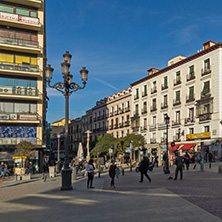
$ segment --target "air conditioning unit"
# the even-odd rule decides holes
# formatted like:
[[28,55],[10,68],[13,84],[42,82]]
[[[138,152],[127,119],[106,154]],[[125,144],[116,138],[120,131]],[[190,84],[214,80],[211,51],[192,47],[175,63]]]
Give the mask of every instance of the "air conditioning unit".
[[30,95],[35,96],[37,95],[36,92],[37,89],[34,87],[27,87],[27,95],[28,95],[32,96]]
[[16,94],[19,95],[25,95],[25,87],[17,86],[16,87]]
[[13,90],[13,88],[11,87],[0,87],[0,94],[12,94]]

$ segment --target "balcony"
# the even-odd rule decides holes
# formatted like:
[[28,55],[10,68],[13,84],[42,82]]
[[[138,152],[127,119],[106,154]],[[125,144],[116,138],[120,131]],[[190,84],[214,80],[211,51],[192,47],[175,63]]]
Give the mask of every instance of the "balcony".
[[185,118],[185,124],[193,124],[195,122],[194,117],[191,118],[187,117],[189,118]]
[[174,86],[176,86],[180,84],[181,84],[181,80],[179,79],[175,79],[174,82]]
[[114,129],[118,129],[119,127],[118,128],[118,123],[114,125]]
[[179,120],[174,120],[176,121],[172,120],[172,126],[174,126],[181,125],[181,121]]
[[131,126],[130,125],[130,121],[125,121],[125,127]]
[[141,113],[144,114],[148,113],[147,112],[147,108],[143,109],[142,109]]
[[156,86],[152,88],[151,89],[151,94],[153,94],[157,92],[157,87]]
[[201,75],[203,76],[211,73],[211,67],[209,64],[209,66],[201,69]]
[[208,92],[203,92],[202,90],[201,95],[201,99],[207,99],[211,97],[211,94],[209,89]]
[[150,144],[156,144],[156,138],[150,138]]
[[110,114],[110,117],[113,117],[114,115],[114,113],[112,111]]
[[189,96],[191,95],[188,96],[187,94],[186,99],[186,103],[188,103],[194,101],[195,101],[195,100],[194,96]]
[[141,126],[141,131],[146,131],[147,130],[147,126],[143,126],[142,128]]
[[168,85],[166,85],[162,84],[162,90],[168,89]]
[[13,3],[25,5],[34,7],[39,8],[41,8],[42,4],[42,0],[6,0],[9,2],[13,2]]
[[23,138],[25,137],[19,138],[21,137],[17,137],[15,138],[0,138],[0,145],[16,145],[22,141],[25,141],[23,140],[30,142],[35,145],[41,145],[42,143],[43,142],[39,139],[35,137],[31,137]]
[[124,108],[119,108],[119,114],[123,114],[124,112]]
[[139,99],[139,95],[134,95],[134,100],[135,100]]
[[176,106],[181,104],[181,100],[180,99],[178,100],[173,100],[173,106]]
[[139,116],[139,112],[138,111],[134,111],[134,117],[138,117]]
[[150,111],[153,112],[157,111],[157,107],[155,106],[151,106]]
[[153,124],[149,126],[149,131],[155,131],[156,129],[156,124]]
[[166,103],[161,103],[161,109],[163,109],[168,108],[168,104]]
[[[40,95],[36,87],[30,87],[24,88],[26,87],[22,87],[16,86],[18,87],[0,87],[0,97],[7,97],[7,99],[9,95],[13,95],[12,99],[13,98],[19,98],[17,97],[24,99],[40,99],[39,97]],[[25,96],[28,96],[28,98],[25,98]]]
[[37,113],[9,113],[0,111],[0,123],[31,123],[38,124],[40,122],[41,118]]
[[161,137],[161,143],[165,143],[166,142],[166,138],[165,137]]
[[6,63],[0,62],[0,73],[9,74],[13,74],[13,75],[17,74],[17,75],[39,77],[40,75],[40,71],[38,67],[39,66],[34,66],[27,64],[20,64]]
[[139,130],[139,126],[135,126],[137,127],[132,127],[133,132],[138,132]]
[[166,123],[159,123],[158,125],[158,129],[161,129],[166,128]]
[[173,141],[176,142],[180,142],[181,141],[178,137],[177,135],[175,136],[173,136]]
[[114,129],[113,125],[110,125],[109,129],[112,130]]
[[23,28],[36,31],[41,31],[41,24],[39,23],[39,19],[37,18],[22,16],[21,16],[17,14],[8,13],[4,12],[0,12],[0,19],[1,25],[8,26],[12,26],[18,28]]
[[204,114],[200,114],[199,117],[199,122],[210,120],[211,120],[211,113],[206,113]]
[[119,126],[119,128],[123,128],[124,127],[124,123],[120,123]]
[[115,115],[119,115],[119,111],[117,109],[115,112]]
[[142,97],[143,97],[147,96],[147,92],[142,92]]
[[130,107],[126,107],[125,110],[125,112],[129,112],[130,111]]
[[195,73],[194,72],[187,75],[187,81],[191,81],[191,80],[195,79]]
[[0,36],[0,43],[1,49],[7,50],[11,50],[21,52],[32,53],[36,54],[40,54],[41,52],[41,48],[40,50],[38,42],[24,40],[20,39],[10,38]]

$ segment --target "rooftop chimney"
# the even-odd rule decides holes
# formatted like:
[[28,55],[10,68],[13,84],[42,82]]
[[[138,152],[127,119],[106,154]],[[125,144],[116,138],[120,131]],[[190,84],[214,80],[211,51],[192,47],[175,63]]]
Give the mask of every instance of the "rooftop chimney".
[[186,57],[180,55],[178,56],[177,56],[168,61],[168,66],[172,65],[186,58]]
[[155,68],[151,68],[146,71],[148,71],[148,75],[151,75],[159,71],[160,70]]
[[207,49],[216,44],[218,43],[215,42],[210,40],[204,43],[203,44],[203,50]]

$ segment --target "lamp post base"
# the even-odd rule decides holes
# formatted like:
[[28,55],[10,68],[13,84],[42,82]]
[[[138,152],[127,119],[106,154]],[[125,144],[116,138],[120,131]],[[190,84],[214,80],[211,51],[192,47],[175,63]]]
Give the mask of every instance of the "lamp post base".
[[68,169],[63,169],[62,172],[62,185],[61,190],[69,190],[73,189],[71,180],[72,170],[71,168],[66,168]]
[[170,174],[170,170],[168,169],[163,172],[166,174]]

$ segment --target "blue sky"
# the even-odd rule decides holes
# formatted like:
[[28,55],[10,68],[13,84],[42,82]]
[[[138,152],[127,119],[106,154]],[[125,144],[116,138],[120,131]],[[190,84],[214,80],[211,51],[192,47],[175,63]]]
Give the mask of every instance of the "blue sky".
[[[70,99],[70,118],[76,118],[85,114],[85,111],[93,107],[96,103],[96,101],[118,92],[130,86],[130,84],[146,76],[147,70],[152,67],[161,69],[167,66],[167,61],[172,58],[179,55],[188,56],[195,54],[198,50],[202,48],[202,43],[210,40],[218,42],[222,41],[222,16],[221,11],[222,5],[222,1],[218,0],[214,0],[210,2],[205,0],[170,0],[166,1],[154,0],[82,0],[46,0],[47,40],[47,54],[48,64],[51,64],[54,69],[54,75],[52,79],[52,83],[62,81],[61,72],[61,63],[63,59],[62,55],[68,50],[72,56],[71,66],[70,71],[73,75],[73,81],[81,85],[81,80],[79,71],[84,65],[89,71],[89,76],[86,88],[73,93]],[[48,96],[50,99],[47,114],[47,121],[51,122],[64,117],[65,104],[64,97],[62,94],[53,89],[48,89]]]

